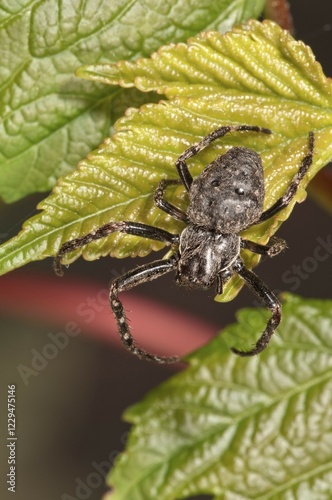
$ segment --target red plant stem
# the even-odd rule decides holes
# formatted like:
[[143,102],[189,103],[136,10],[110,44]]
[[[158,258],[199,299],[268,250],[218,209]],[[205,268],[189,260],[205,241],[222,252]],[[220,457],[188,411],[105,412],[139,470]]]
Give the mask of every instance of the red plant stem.
[[[53,328],[52,332],[65,331],[69,324],[74,325],[80,332],[111,343],[120,348],[120,342],[117,332],[117,328],[108,301],[108,291],[107,286],[89,282],[74,281],[70,278],[62,279],[24,272],[20,270],[1,277],[0,290],[0,311],[22,318],[45,323],[46,327],[45,335]],[[196,349],[216,335],[221,326],[212,324],[192,315],[168,306],[132,293],[123,293],[121,297],[128,314],[135,338],[145,349],[163,355],[184,355]]]
[[267,0],[264,13],[265,17],[270,19],[274,21],[280,25],[284,29],[288,31],[293,34],[294,32],[294,27],[289,4],[287,0]]

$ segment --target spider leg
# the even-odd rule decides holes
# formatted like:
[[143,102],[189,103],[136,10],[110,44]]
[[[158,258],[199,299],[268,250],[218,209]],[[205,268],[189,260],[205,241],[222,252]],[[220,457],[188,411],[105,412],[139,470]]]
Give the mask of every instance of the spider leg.
[[272,238],[272,245],[264,245],[244,239],[241,239],[241,248],[247,249],[253,252],[261,255],[265,255],[269,257],[273,257],[277,255],[284,250],[287,246],[286,242],[282,239],[278,238]]
[[182,221],[188,223],[188,218],[186,213],[164,199],[164,195],[166,188],[170,185],[177,185],[181,184],[181,180],[168,179],[164,179],[160,181],[160,182],[154,194],[154,201],[157,207],[161,209],[174,218],[174,219]]
[[257,126],[242,125],[238,126],[223,126],[215,130],[210,133],[197,143],[191,146],[179,156],[176,162],[176,166],[178,171],[179,176],[188,192],[192,183],[193,179],[189,171],[186,161],[197,154],[215,140],[225,135],[230,132],[237,131],[251,131],[264,133],[271,134],[271,130]]
[[64,255],[73,251],[91,242],[108,236],[116,231],[127,234],[144,237],[150,239],[163,242],[169,245],[177,244],[179,241],[179,235],[170,233],[162,229],[140,223],[129,221],[122,221],[120,222],[110,222],[91,232],[79,238],[74,239],[67,242],[62,245],[58,253],[54,259],[53,267],[55,272],[58,276],[62,276],[63,272],[61,266],[61,259]]
[[216,288],[215,290],[217,295],[219,295],[223,294],[223,288],[224,286],[227,282],[233,275],[234,274],[233,270],[227,269],[223,270],[217,274],[216,281]]
[[245,281],[249,287],[261,300],[264,306],[265,306],[271,311],[272,315],[267,324],[263,333],[257,342],[254,348],[248,351],[241,351],[235,348],[231,348],[232,352],[241,356],[252,356],[261,353],[268,345],[272,336],[281,320],[281,305],[278,299],[275,295],[260,279],[256,274],[246,268],[241,260],[239,258],[233,268]]
[[177,265],[178,255],[176,254],[166,260],[159,260],[139,267],[115,279],[111,284],[109,297],[112,310],[117,322],[119,335],[122,342],[128,350],[139,357],[149,361],[153,361],[159,363],[173,363],[179,361],[179,357],[165,357],[152,354],[139,347],[131,334],[126,315],[122,304],[117,295],[123,291],[128,290],[138,285],[160,277],[170,271],[175,270]]
[[288,206],[298,189],[300,183],[304,177],[312,163],[313,159],[314,145],[314,133],[309,131],[308,140],[308,152],[302,160],[300,167],[286,191],[284,195],[277,200],[271,207],[261,214],[260,219],[254,224],[258,224],[264,221],[277,214],[279,211]]

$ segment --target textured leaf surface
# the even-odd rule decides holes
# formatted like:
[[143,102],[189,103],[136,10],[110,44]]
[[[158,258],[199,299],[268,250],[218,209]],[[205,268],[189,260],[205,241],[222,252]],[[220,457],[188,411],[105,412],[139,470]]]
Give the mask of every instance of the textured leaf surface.
[[118,90],[82,81],[73,75],[77,67],[84,64],[148,55],[162,44],[172,41],[184,40],[202,30],[210,28],[224,31],[230,28],[232,23],[259,15],[264,5],[264,0],[221,0],[212,3],[208,0],[169,0],[161,2],[147,2],[142,0],[86,1],[83,6],[80,1],[60,2],[56,0],[21,1],[17,2],[0,2],[0,36],[1,56],[0,87],[0,109],[2,119],[0,125],[0,195],[8,202],[16,200],[32,192],[50,190],[60,176],[72,170],[80,159],[103,140],[110,132],[110,106],[116,115]]
[[[232,145],[242,145],[253,148],[261,154],[265,169],[266,196],[265,205],[270,206],[285,190],[307,151],[309,130],[314,130],[316,138],[314,162],[295,199],[299,201],[304,199],[306,185],[310,178],[332,158],[332,84],[325,77],[309,48],[294,39],[272,22],[250,22],[223,36],[216,32],[208,32],[191,40],[188,44],[173,45],[162,49],[150,59],[142,59],[135,63],[122,62],[107,68],[107,81],[165,93],[170,99],[159,104],[144,105],[140,110],[132,110],[116,123],[116,134],[81,162],[79,169],[61,180],[54,193],[40,205],[42,212],[27,222],[21,234],[0,247],[0,268],[2,273],[36,259],[55,254],[62,243],[84,234],[109,221],[130,219],[155,225],[176,232],[181,227],[154,206],[152,194],[161,178],[176,178],[174,161],[186,148],[222,124],[253,124],[271,128],[274,133],[270,136],[246,133],[229,135],[215,143],[190,162],[192,171],[196,176],[207,163]],[[162,246],[147,240],[117,234],[111,237],[89,244],[83,251],[84,257],[90,260],[109,254],[119,257],[145,254]],[[248,238],[265,243],[291,211],[293,204],[275,218],[245,233]],[[185,209],[187,201],[183,188],[168,191],[170,200]],[[230,299],[239,287],[232,282],[223,296],[224,301]],[[248,253],[245,257],[248,265],[253,266],[257,259]],[[81,248],[68,258],[68,263],[82,253]]]
[[104,500],[171,500],[190,497],[200,493],[213,494],[215,499],[226,500],[279,500],[312,499],[327,500],[331,498],[332,482],[332,302],[301,299],[293,296],[287,296],[282,323],[267,352],[250,359],[239,358],[230,353],[224,339],[232,346],[239,335],[247,342],[253,341],[259,329],[263,329],[266,318],[265,311],[258,309],[247,309],[240,311],[237,324],[229,326],[216,340],[190,356],[188,368],[151,392],[143,401],[128,410],[125,416],[134,426],[129,437],[126,450],[119,458],[109,478],[109,483],[115,490],[106,495]]

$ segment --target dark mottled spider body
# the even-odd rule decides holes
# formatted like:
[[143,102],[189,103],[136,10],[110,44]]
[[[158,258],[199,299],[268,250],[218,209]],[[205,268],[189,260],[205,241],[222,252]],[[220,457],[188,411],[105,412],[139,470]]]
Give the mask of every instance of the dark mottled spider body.
[[[180,180],[162,180],[153,195],[156,205],[174,218],[188,224],[180,234],[173,234],[159,228],[129,221],[111,222],[82,237],[69,241],[62,246],[55,260],[54,267],[57,274],[62,276],[61,263],[62,256],[92,241],[106,237],[115,231],[161,241],[173,247],[174,253],[170,258],[159,260],[141,266],[114,280],[110,289],[110,304],[117,322],[120,337],[124,345],[134,354],[142,358],[161,363],[178,361],[178,357],[162,357],[148,353],[137,346],[131,333],[123,307],[118,294],[137,285],[157,278],[171,271],[175,271],[176,282],[184,287],[207,289],[214,285],[217,293],[221,294],[225,283],[236,273],[240,276],[271,312],[271,316],[264,331],[253,348],[245,352],[232,348],[233,352],[242,356],[251,356],[262,352],[267,346],[281,319],[281,305],[274,293],[251,271],[245,267],[240,255],[241,248],[272,257],[281,252],[286,246],[284,240],[274,239],[272,246],[263,245],[241,238],[239,232],[269,219],[288,205],[296,193],[300,183],[312,163],[314,144],[314,134],[310,131],[309,136],[308,153],[304,156],[298,171],[283,196],[276,201],[268,210],[263,211],[264,195],[264,184],[263,169],[260,156],[252,149],[236,147],[221,155],[208,165],[195,180],[191,176],[186,161],[197,154],[215,140],[232,131],[249,131],[270,134],[270,130],[259,127],[243,125],[221,127],[208,134],[204,139],[190,147],[177,159],[176,165]],[[168,186],[182,183],[188,192],[189,204],[187,213],[168,202],[164,195]]]
[[190,201],[187,215],[190,222],[199,226],[226,233],[237,233],[257,221],[262,212],[265,192],[263,170],[260,156],[254,151],[246,148],[234,147],[208,165],[200,175],[192,181],[189,192]]

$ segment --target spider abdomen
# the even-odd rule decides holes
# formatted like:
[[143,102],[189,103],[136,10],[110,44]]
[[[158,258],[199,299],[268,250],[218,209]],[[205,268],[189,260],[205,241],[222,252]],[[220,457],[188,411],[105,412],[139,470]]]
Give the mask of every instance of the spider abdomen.
[[257,221],[262,212],[264,199],[264,179],[261,159],[255,151],[246,148],[234,147],[208,165],[198,177],[193,180],[189,193],[190,200],[188,212],[188,217],[191,223],[225,233],[237,233]]
[[176,278],[177,283],[188,288],[196,288],[207,289],[213,285],[219,273],[231,266],[238,256],[240,251],[240,236],[232,234],[225,234],[194,225],[188,225],[181,234],[179,251],[180,255],[177,267]]

